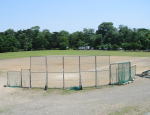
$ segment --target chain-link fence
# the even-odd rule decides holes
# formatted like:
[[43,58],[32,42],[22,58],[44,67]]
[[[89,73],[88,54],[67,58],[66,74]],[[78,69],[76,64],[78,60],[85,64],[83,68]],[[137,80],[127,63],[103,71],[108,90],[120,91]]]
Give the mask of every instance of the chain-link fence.
[[136,68],[136,66],[131,66],[131,63],[129,62],[124,62],[122,63],[116,63],[110,64],[110,84],[122,84],[126,83],[130,81],[134,81],[133,80],[135,76]]
[[22,69],[21,72],[21,77],[22,83],[21,84],[23,88],[29,88],[30,86],[30,69]]
[[60,88],[81,87],[98,87],[98,86],[111,84],[119,82],[124,82],[128,80],[131,75],[134,75],[136,71],[135,70],[133,66],[131,70],[130,66],[131,66],[130,62],[126,63],[112,64],[110,64],[110,56],[42,56],[40,57],[30,57],[30,68],[28,69],[23,69],[19,72],[8,72],[7,79],[7,86],[25,87],[36,88]]
[[131,67],[131,77],[133,81],[136,77],[136,65],[132,66]]
[[13,87],[18,87],[22,86],[21,82],[22,84],[21,73],[20,71],[10,71],[8,72],[7,73],[7,85]]

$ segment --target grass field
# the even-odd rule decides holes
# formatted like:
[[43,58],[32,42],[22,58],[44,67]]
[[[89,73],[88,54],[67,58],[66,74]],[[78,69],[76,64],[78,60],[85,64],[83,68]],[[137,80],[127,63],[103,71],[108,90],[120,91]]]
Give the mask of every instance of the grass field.
[[127,51],[108,51],[92,50],[43,50],[39,51],[28,51],[16,52],[0,53],[0,59],[18,58],[33,56],[39,56],[54,55],[91,55],[89,56],[94,55],[103,55],[118,56],[129,56],[144,57],[150,57],[150,52],[144,52],[140,51],[142,52],[137,51],[139,52]]

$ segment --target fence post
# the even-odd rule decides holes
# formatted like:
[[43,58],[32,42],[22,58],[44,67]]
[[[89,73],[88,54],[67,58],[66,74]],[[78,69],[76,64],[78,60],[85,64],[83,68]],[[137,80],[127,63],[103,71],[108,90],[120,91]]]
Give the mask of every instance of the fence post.
[[135,64],[135,75],[136,77],[136,73],[137,69],[136,71],[137,67]]
[[79,86],[82,91],[82,87],[81,76],[81,67],[80,63],[81,65],[80,60],[80,55],[79,58]]
[[116,70],[116,82],[114,83],[119,83],[121,81],[119,75],[119,67],[117,67]]
[[133,81],[131,75],[131,62],[129,62],[129,80]]
[[110,59],[110,55],[109,57],[109,85],[111,85],[111,65],[110,62],[111,64]]
[[95,56],[95,87],[97,87],[97,56]]
[[111,56],[109,54],[109,66],[111,62]]
[[65,84],[64,73],[64,55],[62,59],[63,67],[63,90],[65,88]]
[[45,60],[46,72],[46,79],[45,90],[49,89],[48,88],[48,65],[47,60],[47,56],[45,56]]
[[30,88],[32,88],[32,86],[31,81],[32,83],[31,78],[31,70],[32,72],[31,67],[31,55],[30,57],[30,70],[29,68],[30,72]]
[[9,78],[8,75],[8,70],[7,72],[7,87],[9,87],[9,83],[8,82]]
[[21,71],[20,75],[21,73],[21,88],[22,86],[22,68]]

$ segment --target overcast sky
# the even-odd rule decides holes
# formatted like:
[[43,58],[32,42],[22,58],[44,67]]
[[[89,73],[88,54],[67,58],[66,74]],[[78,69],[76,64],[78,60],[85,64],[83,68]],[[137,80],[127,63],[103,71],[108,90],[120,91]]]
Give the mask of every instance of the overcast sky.
[[9,28],[16,30],[29,28],[33,26],[40,26],[42,30],[44,29],[48,29],[52,32],[55,31],[66,30],[70,32],[73,32],[78,30],[80,31],[84,28],[93,28],[96,30],[99,24],[103,22],[113,22],[114,26],[118,27],[118,25],[126,25],[130,27],[131,28],[146,28],[150,29],[150,0],[0,0],[0,31],[4,31]]

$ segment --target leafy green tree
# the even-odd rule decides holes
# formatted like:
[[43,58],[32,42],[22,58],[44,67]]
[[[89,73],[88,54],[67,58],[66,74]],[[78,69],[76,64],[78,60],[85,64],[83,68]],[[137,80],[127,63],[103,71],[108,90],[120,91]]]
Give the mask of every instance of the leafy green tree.
[[90,46],[91,49],[115,50],[122,48],[125,50],[145,50],[150,51],[150,30],[145,28],[135,29],[128,28],[127,26],[121,25],[120,24],[119,28],[114,27],[112,22],[103,22],[98,26],[98,30],[96,32],[92,29],[84,28],[83,31],[77,31],[73,33],[70,34],[69,32],[65,31],[55,32],[51,33],[50,31],[46,29],[42,31],[41,31],[39,26],[34,26],[29,29],[14,31],[13,29],[9,29],[3,32],[0,32],[0,52],[18,51],[22,50],[26,51],[42,49],[49,49],[47,50],[54,49],[59,49],[64,50],[69,48],[74,49],[79,49],[79,47]]
[[45,49],[47,47],[48,43],[48,42],[43,33],[44,32],[39,32],[36,38],[35,37],[34,45],[35,49]]
[[28,51],[32,49],[32,39],[28,36],[28,32],[25,30],[21,31],[20,29],[16,34],[16,38],[19,42],[20,44],[20,50]]
[[84,28],[83,31],[83,37],[82,44],[86,46],[89,46],[94,47],[90,45],[92,45],[91,41],[92,42],[93,42],[92,37],[93,36],[95,35],[94,30],[95,29],[88,28],[90,29]]
[[84,37],[84,36],[83,32],[75,32],[71,34],[69,38],[69,47],[73,49],[77,49],[82,46],[85,46]]
[[42,32],[44,37],[45,43],[45,49],[51,49],[52,47],[50,42],[51,42],[52,37],[52,33],[50,32],[48,31],[50,30],[44,29],[46,30],[42,30],[44,31]]
[[18,51],[20,47],[20,44],[18,40],[16,39],[15,34],[16,34],[14,30],[10,29],[9,29],[5,31],[4,34],[3,39],[2,37],[3,41],[3,44],[2,42],[3,46],[3,51],[6,52],[10,51],[11,52]]
[[37,44],[39,41],[39,40],[38,36],[40,31],[40,27],[38,26],[33,26],[35,27],[31,27],[29,30],[30,34],[30,39],[32,39],[32,48],[36,50],[36,49],[40,49],[39,48]]
[[103,45],[102,36],[101,34],[96,34],[98,35],[92,35],[90,39],[90,46],[91,46],[95,49],[99,49],[101,44],[102,45]]
[[1,38],[0,39],[0,45],[1,49],[0,47],[0,52],[12,52],[20,50],[18,49],[20,45],[16,38],[14,36],[10,37],[3,36],[5,37]]
[[60,31],[58,36],[59,48],[59,49],[64,50],[66,50],[69,46],[69,32],[65,31]]
[[117,29],[114,27],[112,22],[104,22],[98,26],[98,30],[96,32],[97,34],[101,34],[102,36],[102,43],[105,44],[111,43],[112,39],[115,39],[116,35]]

